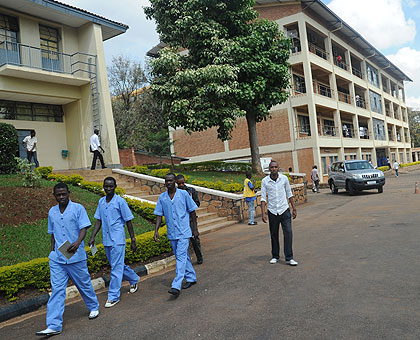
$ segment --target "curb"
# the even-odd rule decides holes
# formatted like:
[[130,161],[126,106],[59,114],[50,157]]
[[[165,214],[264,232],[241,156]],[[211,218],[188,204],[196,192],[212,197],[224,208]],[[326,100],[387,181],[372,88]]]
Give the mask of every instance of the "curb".
[[[34,311],[47,304],[49,299],[50,293],[46,293],[42,295],[28,300],[19,302],[15,304],[0,308],[0,323],[22,315]],[[141,277],[158,272],[175,264],[175,255],[138,267],[132,269]],[[109,275],[92,280],[92,284],[95,291],[104,288],[109,285],[110,279]],[[79,292],[75,286],[66,287],[66,300],[80,296]]]

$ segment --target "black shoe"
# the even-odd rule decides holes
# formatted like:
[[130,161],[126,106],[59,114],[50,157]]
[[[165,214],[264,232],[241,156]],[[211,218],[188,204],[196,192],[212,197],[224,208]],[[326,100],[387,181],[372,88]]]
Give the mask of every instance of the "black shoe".
[[197,259],[197,264],[200,265],[203,263],[203,258],[199,258],[201,259]]
[[248,223],[248,225],[256,225],[259,223],[254,221],[253,223]]
[[187,289],[191,287],[197,283],[198,282],[187,282],[183,285],[183,289]]
[[102,169],[106,169],[108,167],[104,166],[103,165]]
[[168,290],[168,293],[177,297],[179,296],[180,292],[181,291],[175,288],[170,288],[172,289]]

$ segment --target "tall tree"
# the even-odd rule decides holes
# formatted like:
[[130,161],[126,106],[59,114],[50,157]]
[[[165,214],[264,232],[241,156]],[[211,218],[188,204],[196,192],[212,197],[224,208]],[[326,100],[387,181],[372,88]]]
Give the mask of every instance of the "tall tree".
[[[258,14],[253,8],[255,0],[150,0],[150,6],[144,9],[148,19],[155,18],[161,41],[169,44],[151,64],[154,78],[151,87],[155,96],[162,102],[165,115],[171,127],[183,126],[188,132],[201,131],[216,126],[220,140],[229,140],[237,118],[246,117],[247,122],[252,161],[254,171],[261,172],[256,124],[270,117],[270,108],[287,100],[289,81],[289,42],[280,31],[277,23],[258,19]],[[178,53],[185,48],[189,53]]]
[[411,139],[411,143],[413,147],[420,147],[420,111],[416,111],[412,109],[408,108],[408,118],[410,134]]

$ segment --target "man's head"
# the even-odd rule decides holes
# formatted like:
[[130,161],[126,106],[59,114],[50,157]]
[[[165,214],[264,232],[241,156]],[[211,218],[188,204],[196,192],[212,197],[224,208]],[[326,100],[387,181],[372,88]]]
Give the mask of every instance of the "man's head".
[[54,196],[59,204],[60,206],[64,206],[68,204],[69,200],[69,197],[70,193],[67,184],[63,183],[60,182],[54,186],[53,192]]
[[115,192],[115,190],[117,186],[115,178],[111,177],[106,177],[104,180],[103,184],[103,188],[107,196],[113,196]]
[[317,166],[315,165],[314,164],[313,169],[317,169]]
[[186,178],[182,175],[180,174],[175,177],[175,178],[177,186],[179,189],[186,190],[185,179]]
[[277,161],[273,160],[269,163],[269,168],[270,174],[275,176],[277,175],[279,171],[279,167]]
[[174,173],[169,173],[165,175],[165,186],[168,188],[166,189],[173,191],[171,190],[175,189],[175,177],[176,177]]
[[246,178],[251,179],[252,177],[252,173],[249,171],[247,171],[246,174]]
[[34,136],[35,138],[36,133],[35,130],[31,130],[30,134],[32,139]]
[[94,130],[94,134],[99,135],[99,131],[100,130],[96,129]]
[[292,167],[289,167],[288,170],[290,174],[292,171]]

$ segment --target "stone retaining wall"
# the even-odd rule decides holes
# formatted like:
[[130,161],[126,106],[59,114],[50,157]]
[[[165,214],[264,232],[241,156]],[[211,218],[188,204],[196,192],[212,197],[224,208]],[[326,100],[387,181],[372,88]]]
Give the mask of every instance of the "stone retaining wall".
[[[248,219],[248,210],[246,202],[242,194],[229,193],[211,189],[200,187],[193,185],[189,185],[197,190],[201,205],[199,206],[207,208],[208,212],[212,212],[216,213],[221,217],[226,217],[230,220],[245,221]],[[125,170],[113,169],[113,172],[125,177],[126,176],[134,179],[135,186],[148,193],[151,195],[157,195],[167,190],[166,189],[163,179],[131,172]],[[295,176],[297,177],[291,180],[298,183],[291,185],[293,194],[297,205],[305,203],[307,200],[307,190],[303,177]],[[261,216],[261,210],[260,195],[258,192],[257,195],[256,216]]]

